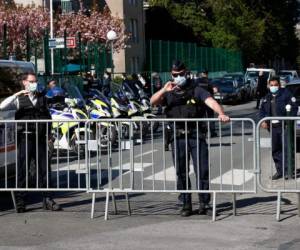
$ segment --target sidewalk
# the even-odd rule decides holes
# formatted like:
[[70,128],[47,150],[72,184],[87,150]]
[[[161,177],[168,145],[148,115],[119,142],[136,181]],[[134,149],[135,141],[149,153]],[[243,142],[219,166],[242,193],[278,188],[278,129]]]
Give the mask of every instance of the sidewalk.
[[[83,193],[65,193],[61,197],[57,196],[56,200],[63,205],[64,211],[53,213],[41,210],[41,203],[34,203],[27,207],[32,210],[24,214],[15,214],[12,209],[4,209],[0,213],[0,249],[193,249],[300,249],[300,238],[299,233],[300,225],[297,211],[295,195],[284,195],[282,208],[283,212],[281,222],[276,222],[275,218],[276,208],[276,196],[271,194],[244,195],[238,196],[237,211],[237,216],[232,216],[231,203],[231,195],[218,195],[217,198],[219,215],[216,222],[211,222],[211,217],[195,215],[187,218],[181,218],[178,214],[178,208],[176,204],[176,194],[146,194],[132,195],[130,199],[132,211],[132,216],[127,216],[126,203],[122,195],[117,195],[117,206],[119,211],[118,215],[110,214],[108,222],[103,220],[104,213],[105,195],[100,193],[97,197],[95,219],[91,221],[90,216],[91,195]],[[6,203],[10,202],[9,195],[5,195]],[[1,197],[1,204],[5,201]],[[198,209],[195,203],[194,209]]]

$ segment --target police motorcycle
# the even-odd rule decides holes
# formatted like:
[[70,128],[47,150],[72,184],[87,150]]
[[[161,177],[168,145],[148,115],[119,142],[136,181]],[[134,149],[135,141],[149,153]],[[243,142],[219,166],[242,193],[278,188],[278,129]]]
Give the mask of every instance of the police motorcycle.
[[[129,106],[129,102],[127,98],[120,88],[119,90],[113,93],[110,98],[111,107],[112,109],[112,113],[114,118],[130,118],[130,115],[132,115],[136,113],[138,111],[134,112]],[[119,133],[122,138],[128,139],[130,134],[130,122],[124,122],[124,121],[116,125],[116,128],[118,133]]]
[[[88,114],[90,119],[109,119],[113,118],[113,114],[111,105],[109,99],[102,93],[96,89],[89,89],[85,96],[86,98],[87,106],[86,104]],[[91,128],[95,136],[100,139],[100,147],[106,148],[109,141],[113,146],[117,139],[117,134],[116,127],[114,122],[103,121],[92,124]]]
[[[150,102],[149,98],[143,89],[143,87],[141,83],[137,80],[135,76],[133,74],[133,80],[131,81],[124,81],[122,85],[122,89],[129,100],[131,105],[133,105],[138,111],[139,115],[146,119],[152,119],[156,118],[156,115],[152,114],[152,111]],[[155,132],[158,128],[159,126],[159,122],[154,122],[152,126],[153,126],[153,131]],[[151,122],[145,122],[146,125],[147,123],[147,130],[152,127],[151,126]]]
[[[85,142],[85,124],[80,122],[78,123],[76,120],[88,119],[88,117],[84,110],[84,103],[79,91],[75,86],[67,85],[68,98],[61,95],[55,94],[51,96],[48,91],[47,96],[49,100],[49,110],[53,121],[52,124],[53,145],[53,149],[56,148],[60,149],[71,150],[77,154],[83,152],[85,148],[84,143],[80,143],[83,141]],[[90,133],[90,137],[92,137],[92,132],[93,131],[89,130],[86,132]]]

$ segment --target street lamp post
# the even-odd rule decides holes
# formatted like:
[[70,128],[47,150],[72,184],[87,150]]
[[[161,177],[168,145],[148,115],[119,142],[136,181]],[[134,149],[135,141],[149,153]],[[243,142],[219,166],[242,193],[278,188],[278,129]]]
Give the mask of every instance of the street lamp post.
[[113,45],[114,39],[115,41],[117,39],[117,35],[115,31],[114,30],[110,30],[107,34],[107,38],[108,40],[111,44],[111,59],[112,57],[111,61],[112,59],[111,63],[112,62],[111,68],[112,80],[114,76],[114,66],[113,57],[114,49]]
[[[50,0],[50,36],[52,40],[53,38],[53,0]],[[55,49],[51,48],[51,72],[53,76],[54,73],[54,50]]]

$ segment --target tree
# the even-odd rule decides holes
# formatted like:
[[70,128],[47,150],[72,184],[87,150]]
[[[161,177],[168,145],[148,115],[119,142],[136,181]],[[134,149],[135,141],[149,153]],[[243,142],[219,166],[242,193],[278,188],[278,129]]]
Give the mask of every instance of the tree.
[[[244,57],[245,64],[252,62],[267,64],[269,60],[273,60],[276,58],[284,58],[292,64],[295,62],[297,46],[298,42],[295,35],[295,25],[297,21],[298,0],[292,0],[224,0],[150,0],[150,6],[155,7],[165,8],[174,20],[188,28],[191,28],[198,44],[209,46],[226,48],[236,50],[241,50]],[[160,34],[164,34],[163,30]]]
[[[31,41],[38,43],[40,43],[44,36],[45,30],[50,27],[49,14],[48,10],[39,7],[29,6],[25,7],[21,6],[16,7],[14,6],[7,7],[6,5],[0,5],[0,38],[2,39],[4,35],[3,30],[4,24],[7,28],[7,51],[10,53],[16,53],[17,48],[24,53],[26,51],[28,28]],[[111,15],[107,7],[101,12],[95,11],[91,11],[88,17],[83,11],[63,15],[57,14],[54,27],[55,36],[60,37],[64,37],[64,31],[66,30],[68,36],[74,36],[80,31],[84,43],[106,43],[106,33],[111,29],[115,30],[117,34],[119,34],[114,47],[117,50],[124,46],[127,37],[124,30],[124,26],[121,20],[111,16]]]

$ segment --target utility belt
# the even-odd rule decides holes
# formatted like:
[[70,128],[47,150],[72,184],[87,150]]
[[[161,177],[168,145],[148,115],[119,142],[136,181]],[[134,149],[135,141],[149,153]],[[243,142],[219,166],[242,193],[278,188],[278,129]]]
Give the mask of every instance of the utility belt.
[[174,134],[174,129],[170,127],[167,127],[166,130],[166,136],[168,136],[170,142],[174,140],[174,136],[176,136],[177,139],[186,138],[186,137],[191,138],[205,138],[206,136],[206,130],[204,130],[198,129],[198,132],[196,128],[189,128],[185,129],[181,128],[176,128],[175,132]]

